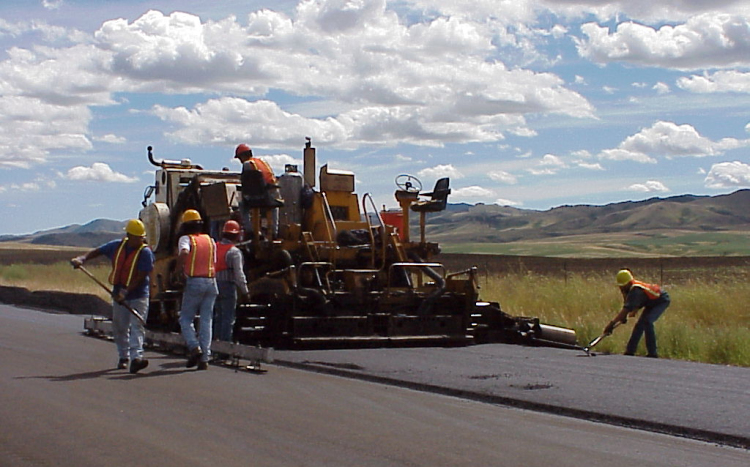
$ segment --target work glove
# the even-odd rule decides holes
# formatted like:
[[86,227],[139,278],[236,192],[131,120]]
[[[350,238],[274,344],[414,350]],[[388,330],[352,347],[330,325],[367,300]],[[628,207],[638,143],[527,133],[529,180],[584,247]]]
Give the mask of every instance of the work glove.
[[125,292],[121,290],[116,293],[112,292],[112,297],[115,302],[119,304],[123,303],[125,299]]
[[79,256],[74,258],[70,261],[74,268],[76,268],[76,269],[81,267],[85,261],[85,256]]

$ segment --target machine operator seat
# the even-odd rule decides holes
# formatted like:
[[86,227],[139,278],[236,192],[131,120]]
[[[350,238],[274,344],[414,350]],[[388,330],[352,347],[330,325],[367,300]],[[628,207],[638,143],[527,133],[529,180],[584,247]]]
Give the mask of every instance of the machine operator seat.
[[451,192],[449,185],[449,177],[438,179],[432,193],[419,193],[424,196],[431,196],[428,200],[419,201],[411,206],[411,209],[416,212],[424,213],[429,212],[438,212],[446,209],[448,196]]
[[243,201],[246,207],[251,208],[276,208],[284,206],[282,199],[276,199],[273,195],[272,190],[279,187],[275,185],[269,185],[265,180],[261,171],[257,170],[243,170],[241,176],[241,189]]

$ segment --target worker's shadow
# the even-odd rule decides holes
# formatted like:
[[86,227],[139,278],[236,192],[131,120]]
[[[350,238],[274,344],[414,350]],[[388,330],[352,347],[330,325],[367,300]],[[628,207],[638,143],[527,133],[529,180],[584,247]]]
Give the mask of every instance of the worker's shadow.
[[[150,366],[136,374],[129,373],[127,369],[118,369],[110,368],[106,369],[67,375],[56,375],[22,376],[16,377],[13,379],[46,379],[53,382],[65,382],[76,381],[106,377],[110,379],[132,379],[146,377],[167,376],[178,375],[187,372],[192,372],[196,370],[185,368],[185,363],[178,361],[162,362],[154,371],[147,371],[152,367]],[[158,359],[149,359],[152,364]]]

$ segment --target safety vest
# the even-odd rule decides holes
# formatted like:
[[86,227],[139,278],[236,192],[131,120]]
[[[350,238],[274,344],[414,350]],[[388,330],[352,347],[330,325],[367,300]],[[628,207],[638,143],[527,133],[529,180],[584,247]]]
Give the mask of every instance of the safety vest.
[[252,168],[261,172],[264,180],[267,184],[272,185],[276,184],[277,180],[270,166],[267,162],[262,159],[257,158],[253,157],[246,161]]
[[190,277],[204,277],[211,278],[215,276],[215,257],[216,247],[214,241],[206,234],[189,235],[191,247],[185,266],[185,274]]
[[658,299],[661,295],[661,290],[659,285],[653,284],[648,284],[635,280],[632,282],[632,286],[640,288],[644,291],[648,298],[652,300]]
[[113,266],[109,278],[110,285],[120,285],[125,287],[129,287],[133,278],[137,265],[137,260],[141,252],[146,245],[142,244],[136,249],[127,254],[126,249],[127,238],[122,240],[112,261]]
[[234,245],[231,243],[220,243],[222,242],[216,244],[217,258],[215,269],[217,273],[224,270],[228,269],[228,265],[226,260],[226,256],[228,252]]

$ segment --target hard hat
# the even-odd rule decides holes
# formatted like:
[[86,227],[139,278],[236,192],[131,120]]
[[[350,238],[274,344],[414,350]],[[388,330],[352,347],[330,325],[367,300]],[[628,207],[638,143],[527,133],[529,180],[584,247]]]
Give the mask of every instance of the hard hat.
[[626,269],[622,269],[617,273],[616,278],[616,282],[618,286],[622,287],[628,284],[634,280],[632,273]]
[[252,151],[250,147],[246,144],[242,144],[238,145],[235,151],[235,158],[239,158],[242,154],[249,153],[248,156],[252,157]]
[[146,233],[145,228],[143,222],[137,219],[132,219],[128,221],[125,229],[127,234],[130,236],[139,237],[144,237]]
[[202,221],[201,217],[198,211],[194,209],[187,209],[182,215],[182,222],[184,223],[189,222]]
[[229,220],[224,224],[223,229],[223,233],[236,234],[240,233],[240,228],[239,223],[233,220]]

